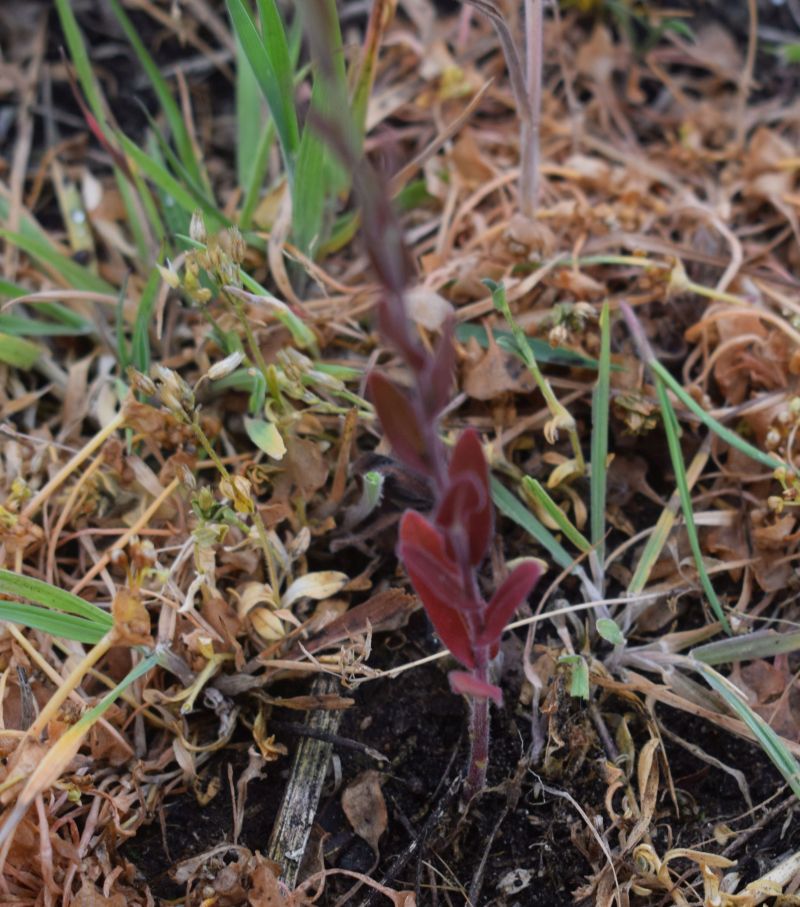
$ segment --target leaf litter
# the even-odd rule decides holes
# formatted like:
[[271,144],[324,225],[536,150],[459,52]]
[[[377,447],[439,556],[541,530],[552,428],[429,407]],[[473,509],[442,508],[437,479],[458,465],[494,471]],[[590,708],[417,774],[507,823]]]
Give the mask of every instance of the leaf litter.
[[[538,517],[566,554],[501,643],[504,711],[495,713],[491,790],[464,816],[446,792],[456,770],[460,705],[429,658],[441,651],[393,557],[400,516],[431,493],[389,458],[399,445],[424,458],[397,393],[396,421],[382,440],[363,380],[374,365],[393,387],[408,385],[401,363],[376,338],[372,314],[380,292],[343,192],[336,203],[337,231],[319,249],[292,245],[289,199],[275,153],[265,157],[264,194],[245,237],[218,227],[235,217],[242,195],[233,175],[232,35],[223,4],[199,0],[174,8],[162,2],[131,4],[128,12],[172,84],[184,133],[173,135],[192,205],[209,205],[201,222],[175,210],[169,184],[118,136],[116,123],[161,162],[167,154],[132,99],[140,66],[111,19],[98,29],[91,4],[72,4],[108,105],[102,119],[58,50],[65,36],[36,9],[9,24],[0,79],[0,214],[4,251],[0,320],[1,566],[75,593],[114,617],[114,637],[97,646],[8,619],[0,623],[0,719],[3,895],[12,904],[145,905],[175,898],[202,905],[338,903],[356,880],[366,903],[513,903],[513,878],[537,877],[530,903],[755,904],[799,890],[795,812],[769,759],[749,741],[771,742],[728,697],[736,697],[773,732],[784,756],[797,757],[797,655],[733,656],[724,671],[735,687],[705,686],[691,651],[720,630],[701,592],[700,567],[708,573],[735,633],[796,630],[797,588],[798,281],[796,74],[775,69],[771,49],[798,31],[786,8],[722,25],[649,4],[564,3],[545,18],[540,184],[535,220],[519,218],[519,125],[498,34],[477,8],[441,9],[408,0],[375,5],[364,78],[366,149],[385,169],[416,272],[409,314],[428,349],[451,316],[471,333],[456,333],[457,384],[442,427],[448,440],[467,427],[479,432],[493,469],[530,519]],[[300,727],[290,715],[343,710],[330,776],[297,888],[286,888],[252,816],[278,797]],[[575,542],[588,521],[591,401],[602,344],[598,317],[605,301],[612,315],[607,516],[603,588],[582,582]],[[679,397],[673,396],[702,563],[698,566],[661,426],[658,381],[615,316],[626,301],[654,355],[709,416],[783,465],[775,473],[711,431]],[[498,584],[508,561],[546,554],[516,519],[499,524],[488,562]],[[176,803],[192,817],[214,809],[216,828],[192,842],[173,828]],[[169,882],[136,857],[154,831],[169,852]],[[362,44],[364,19],[342,6],[346,54]],[[172,236],[186,237],[172,261],[159,260],[161,215]],[[565,517],[553,519],[529,493],[533,479]],[[341,694],[314,694],[310,677],[337,677]],[[131,200],[130,180],[145,173],[156,188]],[[112,689],[117,698],[83,726],[79,720]],[[731,773],[747,763],[751,805]],[[509,312],[500,309],[486,280],[502,286]],[[597,618],[617,624],[613,637],[596,633]],[[354,833],[370,845],[367,859],[347,839]],[[238,766],[238,793],[221,766]],[[519,11],[502,10],[514,30]]]

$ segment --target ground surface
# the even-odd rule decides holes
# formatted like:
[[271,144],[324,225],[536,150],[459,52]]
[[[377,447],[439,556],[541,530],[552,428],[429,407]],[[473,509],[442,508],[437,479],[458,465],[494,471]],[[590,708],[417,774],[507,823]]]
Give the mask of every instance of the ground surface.
[[[233,603],[249,581],[266,582],[261,562],[231,519],[226,543],[214,542],[218,590],[203,592],[195,620],[176,609],[195,575],[186,545],[199,515],[186,488],[180,502],[143,526],[174,585],[140,584],[152,623],[196,673],[208,664],[205,633],[220,659],[190,714],[178,712],[180,685],[166,672],[134,689],[151,712],[136,717],[130,700],[108,718],[124,742],[97,730],[55,787],[31,809],[6,857],[11,905],[70,903],[86,907],[181,903],[227,907],[314,903],[424,905],[703,904],[722,886],[738,893],[800,849],[799,809],[785,779],[745,727],[676,660],[714,623],[680,521],[664,541],[644,591],[655,597],[624,620],[630,660],[598,636],[586,611],[538,624],[508,632],[498,668],[506,706],[493,712],[489,790],[464,812],[458,798],[467,749],[465,703],[448,689],[447,658],[382,677],[441,648],[423,612],[403,598],[391,620],[372,612],[321,652],[346,681],[334,695],[353,699],[329,740],[333,753],[298,881],[316,880],[291,892],[273,886],[281,867],[263,861],[309,712],[312,673],[295,640],[314,638],[315,602],[304,598],[274,640]],[[746,4],[674,3],[670,10],[694,35],[659,31],[659,4],[635,5],[636,21],[618,13],[630,4],[563,4],[561,23],[547,22],[541,218],[529,234],[514,233],[516,121],[495,36],[477,14],[467,29],[458,7],[401,2],[377,70],[375,123],[367,145],[380,165],[394,173],[433,139],[488,77],[497,80],[477,112],[426,168],[402,220],[421,277],[456,307],[461,323],[503,329],[479,280],[505,278],[512,291],[539,268],[543,279],[511,299],[526,333],[594,360],[600,353],[595,317],[603,300],[633,302],[658,357],[695,398],[762,449],[796,392],[798,323],[797,67],[778,55],[800,37],[793,4],[761,4],[754,85],[741,93],[750,23]],[[342,413],[320,410],[309,417],[281,470],[252,448],[243,424],[247,405],[240,387],[214,393],[198,390],[207,432],[233,468],[251,477],[266,524],[289,546],[311,527],[299,572],[344,571],[350,583],[324,596],[333,613],[407,584],[393,554],[397,517],[415,491],[394,478],[378,514],[351,534],[341,516],[360,493],[354,469],[337,501],[331,491],[342,441]],[[715,440],[709,451],[697,421],[681,410],[683,460],[707,456],[692,486],[703,548],[717,592],[740,630],[797,627],[796,525],[765,505],[778,487],[768,473]],[[54,15],[42,26],[45,3],[0,11],[7,79],[0,102],[1,179],[9,184],[15,150],[27,141],[23,209],[69,248],[50,168],[56,158],[78,184],[96,172],[110,207],[118,206],[106,152],[90,136],[59,57],[64,38]],[[51,501],[25,543],[3,536],[5,565],[72,589],[99,559],[109,535],[133,524],[182,455],[200,477],[197,441],[173,423],[155,421],[138,425],[140,449],[104,448],[107,487]],[[48,339],[48,367],[19,373],[4,363],[2,411],[7,440],[2,473],[11,513],[15,477],[40,489],[61,453],[46,463],[23,438],[79,449],[103,422],[86,403],[115,372],[112,316],[102,309],[100,335]],[[620,319],[611,329],[613,361],[627,377],[613,385],[608,506],[606,598],[622,596],[676,481],[655,399]],[[165,75],[181,71],[217,199],[235,212],[236,121],[229,65],[209,58],[225,20],[221,3],[130,4],[132,20]],[[457,427],[476,425],[502,451],[497,472],[516,488],[522,473],[546,481],[573,454],[566,434],[547,444],[542,432],[549,415],[520,361],[460,334]],[[359,239],[319,260],[331,281],[306,279],[294,262],[286,280],[312,317],[325,360],[366,370],[378,348],[369,311],[376,290]],[[78,0],[72,4],[115,120],[133,141],[144,146],[158,102],[106,3]],[[724,663],[757,713],[798,753],[796,655]],[[159,313],[167,327],[150,331],[153,358],[194,379],[222,354],[199,311],[170,297]],[[92,212],[96,244],[71,256],[138,295],[144,283],[117,213]],[[9,691],[2,727],[20,735],[24,676],[42,708],[53,686],[22,642],[5,634],[0,662]],[[564,364],[546,365],[553,386],[575,417],[580,444],[589,458],[595,369]],[[29,135],[15,118],[24,68],[37,26],[46,29],[39,65],[49,74],[29,111]],[[501,518],[491,562],[545,553],[520,526]],[[590,494],[588,475],[549,485],[561,508],[582,527]],[[107,608],[111,588],[133,582],[136,551],[81,592]],[[6,258],[5,278],[33,291],[66,282],[27,265],[24,253]],[[586,590],[568,574],[547,592],[547,607],[579,606]],[[270,365],[291,338],[261,317],[258,341]],[[279,297],[286,285],[266,266],[263,248],[248,255],[247,267]],[[572,694],[573,667],[559,656],[582,654],[592,686],[588,700]],[[344,14],[346,43],[362,41],[366,12],[355,3]],[[76,656],[26,631],[64,676]],[[380,431],[364,427],[344,465],[380,444]],[[588,323],[551,316],[560,302],[592,306]],[[131,667],[130,654],[110,655],[98,667],[116,681]],[[792,463],[793,427],[769,448]],[[547,270],[558,255],[586,256],[581,267]],[[96,699],[105,686],[87,676],[81,694]],[[613,255],[657,259],[661,272]],[[674,660],[658,660],[646,646],[661,642]],[[798,889],[797,869],[780,883],[788,894]],[[50,827],[50,854],[39,831],[45,814]],[[69,784],[85,792],[71,813]],[[244,787],[236,787],[249,763],[258,770]],[[538,592],[560,577],[551,564]],[[64,511],[48,562],[48,538]],[[267,209],[264,231],[279,230]]]

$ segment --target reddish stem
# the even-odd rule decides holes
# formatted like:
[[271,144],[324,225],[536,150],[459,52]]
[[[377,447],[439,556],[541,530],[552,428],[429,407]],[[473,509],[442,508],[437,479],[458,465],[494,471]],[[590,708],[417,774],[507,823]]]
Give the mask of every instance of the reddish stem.
[[[470,751],[468,772],[461,801],[466,804],[483,791],[485,787],[489,757],[490,725],[489,702],[488,698],[471,697],[469,700],[470,710],[469,734],[470,738]],[[476,652],[479,661],[472,672],[475,677],[488,683],[488,654],[484,646],[481,652]]]

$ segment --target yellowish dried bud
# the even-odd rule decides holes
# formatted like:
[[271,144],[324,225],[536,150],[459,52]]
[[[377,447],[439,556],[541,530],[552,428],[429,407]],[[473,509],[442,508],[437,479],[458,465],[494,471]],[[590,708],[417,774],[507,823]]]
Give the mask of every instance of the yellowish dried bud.
[[677,259],[670,273],[667,290],[667,294],[668,298],[686,291],[689,287],[689,280],[682,263]]
[[171,262],[168,259],[166,266],[157,265],[158,270],[163,280],[173,289],[179,289],[181,284],[179,274],[175,270]]
[[765,440],[765,444],[768,449],[773,449],[779,446],[782,440],[780,432],[773,428],[768,431]]
[[558,324],[549,331],[548,337],[548,341],[551,347],[555,348],[566,343],[569,337],[568,330],[564,324]]
[[176,467],[176,473],[182,484],[191,491],[195,490],[197,486],[196,478],[192,470],[184,463],[178,463]]
[[148,396],[154,396],[156,393],[156,386],[152,379],[130,366],[127,371],[128,380],[133,390],[140,392]]
[[207,375],[210,380],[218,380],[230,374],[238,368],[245,358],[243,351],[236,351],[229,355],[219,362],[215,363],[208,371]]
[[181,385],[179,376],[176,372],[160,364],[152,364],[151,371],[152,377],[162,385],[166,389],[172,393],[178,398],[181,393]]
[[235,510],[239,513],[253,513],[255,509],[251,483],[243,476],[234,475],[224,479],[220,483],[220,491],[223,496],[231,501]]
[[234,225],[221,233],[219,236],[219,242],[220,246],[231,259],[235,263],[240,264],[244,259],[246,251],[246,244],[237,226]]
[[207,234],[203,215],[200,210],[195,210],[192,216],[190,224],[190,237],[196,242],[205,244],[207,239]]
[[249,616],[255,631],[264,639],[268,641],[276,641],[283,638],[285,634],[285,630],[282,622],[278,616],[265,608],[259,608],[252,611]]

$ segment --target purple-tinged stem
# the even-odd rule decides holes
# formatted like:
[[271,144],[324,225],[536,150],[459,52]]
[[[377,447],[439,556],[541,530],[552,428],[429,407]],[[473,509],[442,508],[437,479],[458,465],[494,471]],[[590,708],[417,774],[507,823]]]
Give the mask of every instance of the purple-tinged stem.
[[[489,698],[470,697],[470,722],[469,726],[470,746],[469,767],[462,797],[463,803],[467,804],[485,789],[489,757],[490,725]],[[488,682],[488,652],[484,649],[480,652],[475,652],[479,662],[472,673],[481,680]]]

